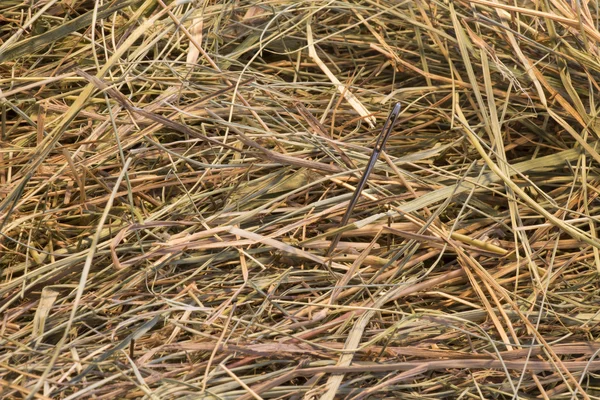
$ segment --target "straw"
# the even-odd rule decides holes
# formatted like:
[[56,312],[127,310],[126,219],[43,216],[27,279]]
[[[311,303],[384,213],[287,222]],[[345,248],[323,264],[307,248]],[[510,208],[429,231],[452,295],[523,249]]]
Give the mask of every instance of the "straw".
[[231,2],[143,0],[94,2],[1,0],[0,6],[0,399],[275,399],[494,398],[595,399],[600,392],[599,299],[600,126],[597,121],[599,12],[596,2],[506,2],[495,0],[415,1]]

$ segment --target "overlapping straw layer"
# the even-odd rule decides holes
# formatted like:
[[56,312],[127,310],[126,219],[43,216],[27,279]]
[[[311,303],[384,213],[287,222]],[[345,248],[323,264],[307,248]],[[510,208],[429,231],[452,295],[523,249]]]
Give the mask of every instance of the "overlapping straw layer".
[[[598,238],[600,53],[597,3],[560,0],[534,1],[466,0],[444,1],[172,1],[160,0],[31,2],[6,0],[0,1],[0,398],[193,399],[425,399],[599,398],[600,242]],[[402,113],[346,227],[339,224],[391,107],[401,101]],[[342,236],[330,258],[326,254],[333,236]]]

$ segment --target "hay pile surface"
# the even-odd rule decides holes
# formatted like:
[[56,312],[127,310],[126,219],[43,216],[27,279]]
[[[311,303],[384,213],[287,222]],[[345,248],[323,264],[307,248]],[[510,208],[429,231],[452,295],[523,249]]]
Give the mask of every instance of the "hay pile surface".
[[[600,398],[600,304],[599,175],[600,13],[598,2],[469,0],[358,1],[35,1],[1,0],[0,11],[0,398],[193,399],[426,399]],[[400,117],[346,226],[339,226],[387,116],[396,102],[403,104]],[[338,233],[341,239],[329,257],[328,248]]]

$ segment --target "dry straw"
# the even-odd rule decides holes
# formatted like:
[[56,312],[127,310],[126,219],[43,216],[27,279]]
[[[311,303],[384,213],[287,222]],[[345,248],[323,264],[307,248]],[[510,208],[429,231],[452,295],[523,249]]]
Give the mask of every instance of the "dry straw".
[[[2,0],[0,12],[0,398],[57,399],[239,399],[490,398],[599,399],[600,245],[597,230],[600,192],[598,103],[600,64],[597,2],[567,1],[434,0],[398,1],[202,1],[130,0],[29,2]],[[377,161],[370,161],[383,121],[398,101],[403,109]],[[371,162],[373,168],[363,189],[363,172]]]

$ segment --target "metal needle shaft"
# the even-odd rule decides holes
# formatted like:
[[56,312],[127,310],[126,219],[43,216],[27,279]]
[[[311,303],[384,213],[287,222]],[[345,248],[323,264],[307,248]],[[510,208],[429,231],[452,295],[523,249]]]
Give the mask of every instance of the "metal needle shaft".
[[[386,142],[391,134],[393,127],[400,112],[401,105],[398,101],[390,113],[386,121],[378,138],[374,149],[360,181],[359,181],[339,226],[340,228],[346,225],[365,185],[372,170],[380,154],[383,150]],[[338,244],[341,236],[341,232],[339,232],[334,236],[325,257],[329,257]]]

